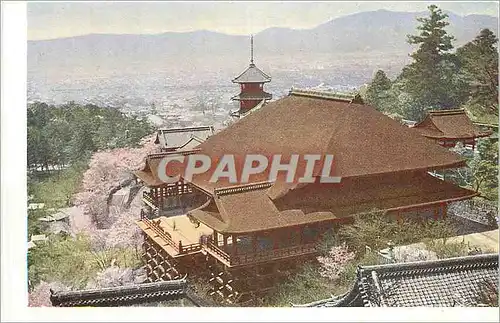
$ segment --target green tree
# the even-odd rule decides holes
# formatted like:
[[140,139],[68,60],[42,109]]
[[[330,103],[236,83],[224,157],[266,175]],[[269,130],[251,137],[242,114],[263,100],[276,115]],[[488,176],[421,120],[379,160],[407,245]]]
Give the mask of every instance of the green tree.
[[445,109],[454,107],[460,104],[463,99],[461,89],[463,85],[461,80],[456,78],[458,67],[457,61],[455,55],[451,54],[453,37],[447,34],[445,27],[449,24],[447,20],[447,14],[443,13],[437,6],[433,5],[428,7],[430,16],[416,19],[421,23],[417,28],[419,31],[419,35],[408,35],[408,41],[410,44],[417,45],[418,49],[410,55],[414,59],[412,63],[404,68],[401,76],[404,80],[404,89],[412,98],[416,103],[411,114],[419,119],[423,118],[427,109]]
[[48,166],[63,165],[87,160],[91,153],[97,150],[110,148],[134,146],[138,144],[141,138],[153,132],[153,128],[145,121],[124,115],[117,109],[100,107],[90,104],[83,106],[74,102],[70,102],[60,106],[50,106],[44,103],[36,103],[28,105],[27,112],[27,137],[28,152],[27,165],[29,169],[42,166],[47,171]]
[[480,114],[490,114],[499,115],[498,102],[498,50],[496,46],[498,39],[490,29],[483,29],[476,38],[462,47],[457,49],[457,55],[461,68],[461,72],[467,80],[469,85],[467,91],[470,96],[469,104],[477,106]]
[[489,137],[484,139],[479,139],[477,147],[478,152],[473,154],[461,145],[457,145],[452,151],[459,154],[467,160],[467,167],[456,169],[446,171],[447,178],[451,179],[459,185],[465,186],[478,192],[486,199],[495,201],[498,200],[498,175],[499,167],[498,162],[499,158],[498,141]]
[[373,80],[368,86],[366,91],[365,98],[366,102],[376,108],[377,110],[382,111],[386,110],[385,108],[391,87],[391,80],[387,76],[383,70],[378,70],[375,75]]
[[493,200],[498,200],[498,172],[499,168],[498,163],[499,158],[498,151],[498,142],[490,139],[484,139],[479,142],[478,147],[478,152],[469,163],[473,177],[473,188],[477,191],[481,192],[482,197]]
[[350,249],[356,252],[358,257],[363,255],[366,245],[375,250],[380,250],[387,247],[387,243],[391,241],[398,245],[404,245],[419,242],[425,238],[433,239],[446,238],[455,235],[456,232],[451,223],[445,220],[436,221],[432,220],[426,221],[419,221],[410,217],[403,217],[399,222],[392,218],[387,212],[374,210],[374,211],[354,216],[354,223],[347,225],[342,225],[337,232],[338,241],[346,243]]

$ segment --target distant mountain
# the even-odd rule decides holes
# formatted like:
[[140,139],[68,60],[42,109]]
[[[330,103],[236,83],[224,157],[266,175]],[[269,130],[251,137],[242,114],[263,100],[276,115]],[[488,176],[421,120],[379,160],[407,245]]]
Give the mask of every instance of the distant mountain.
[[[168,69],[174,66],[190,71],[196,71],[205,66],[214,71],[226,65],[244,67],[241,60],[234,57],[249,57],[249,41],[247,36],[228,35],[204,30],[195,32],[177,33],[170,32],[154,35],[124,35],[94,34],[82,36],[49,40],[28,41],[28,73],[50,73],[51,69],[63,70],[67,73],[84,72],[91,66],[95,70],[120,70],[120,72],[157,69]],[[427,12],[395,12],[383,10],[353,14],[335,19],[311,29],[298,30],[286,28],[269,28],[255,35],[256,54],[259,62],[264,61],[269,56],[293,57],[298,55],[312,58],[317,54],[382,53],[408,53],[412,48],[406,43],[407,35],[416,33],[417,17],[427,16]],[[498,18],[484,15],[469,15],[464,17],[448,12],[450,24],[448,30],[457,40],[454,45],[461,45],[472,39],[484,28],[490,28],[498,35]]]
[[[406,43],[407,35],[416,33],[417,22],[416,18],[426,16],[428,12],[395,12],[384,10],[364,12],[338,18],[308,30],[297,30],[282,28],[270,28],[256,35],[256,43],[270,52],[289,52],[300,51],[344,53],[369,51],[396,52],[407,52],[412,48]],[[474,38],[482,28],[489,28],[496,32],[498,31],[498,18],[484,15],[471,15],[463,17],[447,11],[450,23],[448,27],[449,33],[457,38],[456,45],[460,46]]]

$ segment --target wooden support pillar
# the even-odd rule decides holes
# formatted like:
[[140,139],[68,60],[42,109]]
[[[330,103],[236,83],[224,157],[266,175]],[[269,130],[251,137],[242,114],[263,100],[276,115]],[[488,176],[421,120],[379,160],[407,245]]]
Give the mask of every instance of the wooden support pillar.
[[280,236],[279,231],[272,231],[271,235],[273,243],[273,248],[274,250],[279,249],[279,240]]
[[237,255],[237,239],[236,235],[233,234],[232,237],[232,251],[233,255]]
[[447,203],[442,203],[442,218],[445,219],[446,219],[447,215]]
[[255,235],[252,235],[252,247],[253,253],[256,253],[257,251],[257,235],[253,234]]
[[437,220],[435,221],[439,220],[439,209],[442,207],[439,205],[440,206],[436,205],[435,205],[433,209],[433,210],[434,215],[433,213],[434,220]]
[[177,206],[182,209],[184,208],[182,201],[182,195],[178,195],[176,196],[177,202]]
[[303,235],[303,227],[298,226],[298,227],[295,228],[295,230],[297,234],[298,242],[298,243],[296,244],[301,245],[304,240]]
[[396,215],[397,223],[400,224],[401,224],[402,220],[401,211],[399,210],[396,211]]
[[318,223],[317,236],[317,240],[319,240],[324,230],[324,224],[325,223],[322,222]]
[[223,234],[223,243],[224,251],[226,251],[227,247],[227,241],[229,236],[225,234]]
[[213,244],[218,247],[218,232],[214,230],[213,235]]

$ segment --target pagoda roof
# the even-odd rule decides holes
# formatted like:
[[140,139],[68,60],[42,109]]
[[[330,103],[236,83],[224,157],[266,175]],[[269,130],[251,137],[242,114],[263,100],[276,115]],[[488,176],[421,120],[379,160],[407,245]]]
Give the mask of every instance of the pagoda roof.
[[266,83],[271,81],[271,77],[258,68],[255,64],[251,63],[246,69],[235,78],[231,81],[234,83]]
[[429,111],[424,120],[419,123],[415,124],[412,128],[416,130],[426,137],[436,139],[461,139],[485,137],[491,135],[493,131],[482,131],[477,127],[473,123],[467,115],[464,109],[455,109],[453,110],[437,110]]
[[231,98],[233,100],[243,101],[246,100],[261,100],[265,99],[268,100],[272,99],[272,94],[262,91],[260,92],[243,92]]
[[495,253],[468,256],[437,260],[367,266],[359,266],[357,270],[357,279],[352,289],[343,296],[330,298],[298,306],[303,307],[375,307],[383,306],[400,307],[432,306],[437,307],[466,306],[476,306],[481,305],[480,297],[481,292],[486,290],[488,285],[493,286],[498,290],[498,263],[499,255]]
[[344,179],[338,184],[311,184],[291,190],[283,196],[273,196],[272,192],[273,188],[273,183],[260,183],[235,187],[217,189],[212,204],[188,213],[206,225],[222,233],[238,234],[261,231],[325,221],[340,220],[358,214],[369,212],[375,209],[390,211],[395,211],[419,207],[423,208],[440,203],[467,199],[479,194],[438,179],[424,172],[411,173]]
[[265,106],[267,100],[266,99],[262,99],[256,106],[252,108],[247,110],[243,110],[240,108],[239,110],[233,111],[230,112],[230,115],[234,117],[242,118],[260,109],[264,106]]

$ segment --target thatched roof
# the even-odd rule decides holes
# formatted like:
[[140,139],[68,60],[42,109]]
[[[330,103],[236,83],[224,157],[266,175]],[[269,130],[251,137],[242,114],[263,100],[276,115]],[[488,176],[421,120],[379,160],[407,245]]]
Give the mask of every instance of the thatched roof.
[[[333,154],[335,160],[333,175],[343,178],[414,170],[418,169],[425,170],[465,166],[464,160],[457,155],[429,141],[407,127],[366,105],[352,103],[342,100],[300,96],[293,94],[282,99],[269,103],[263,108],[256,111],[209,138],[197,147],[203,153],[207,153],[215,159],[225,154],[234,154],[236,159],[241,162],[248,154],[263,154],[267,156],[282,154],[284,159],[289,154]],[[207,173],[194,178],[192,183],[209,191],[219,188],[233,185],[223,181],[216,183],[207,182],[211,174]],[[250,182],[260,182],[267,179],[267,174],[250,177]]]
[[435,204],[471,198],[478,194],[438,179],[424,172],[416,172],[381,176],[370,176],[344,179],[340,184],[326,184],[316,183],[290,190],[282,196],[273,199],[269,194],[273,184],[258,184],[243,186],[239,188],[218,189],[212,203],[201,209],[189,213],[208,226],[225,233],[241,233],[259,231],[325,221],[342,221],[353,215],[368,212],[377,209],[389,211],[403,210],[413,207],[429,207]]

